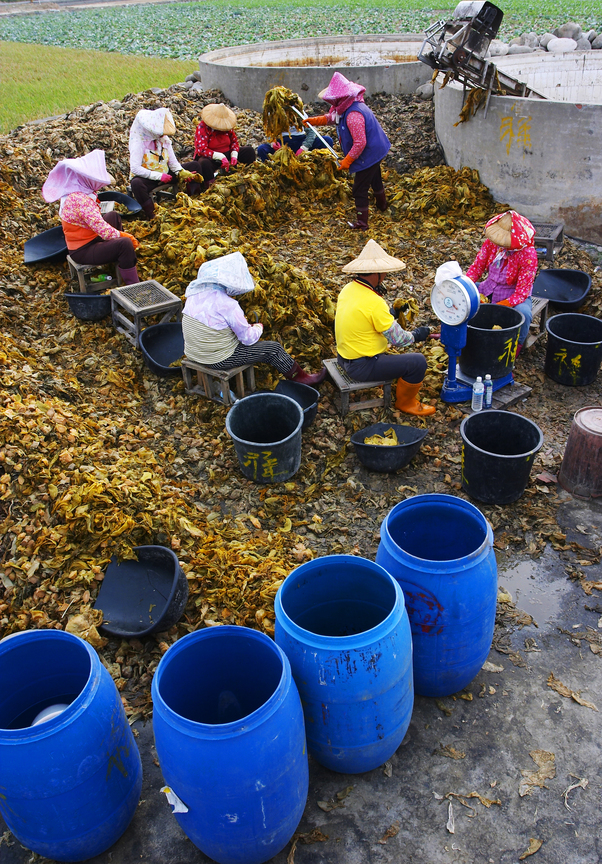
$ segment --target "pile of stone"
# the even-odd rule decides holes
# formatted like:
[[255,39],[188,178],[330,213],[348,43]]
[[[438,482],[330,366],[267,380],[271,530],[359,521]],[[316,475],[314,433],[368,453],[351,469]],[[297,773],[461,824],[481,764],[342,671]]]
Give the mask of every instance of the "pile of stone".
[[580,24],[573,22],[567,22],[559,27],[552,33],[548,32],[539,36],[534,32],[529,32],[513,39],[508,43],[498,40],[492,40],[487,56],[494,57],[507,55],[532,53],[538,51],[545,51],[553,53],[579,51],[602,50],[602,33],[598,34],[593,28],[585,32]]

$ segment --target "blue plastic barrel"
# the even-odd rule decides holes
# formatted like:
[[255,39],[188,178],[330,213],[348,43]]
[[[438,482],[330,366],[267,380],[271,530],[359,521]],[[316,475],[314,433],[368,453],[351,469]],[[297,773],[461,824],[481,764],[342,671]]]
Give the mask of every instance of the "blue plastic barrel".
[[188,810],[174,815],[186,835],[204,853],[221,864],[261,864],[279,853],[291,838],[301,818],[308,792],[308,764],[301,704],[286,656],[267,635],[244,627],[223,626],[196,631],[178,641],[164,654],[152,682],[153,724],[157,753],[166,783]]
[[480,670],[490,651],[494,628],[497,596],[497,570],[491,525],[473,504],[452,495],[427,494],[406,499],[391,510],[381,525],[381,538],[376,559],[400,584],[404,594],[411,626],[414,654],[414,683],[417,694],[434,697],[450,695],[464,688]]
[[325,767],[343,773],[360,773],[379,767],[394,753],[402,741],[410,721],[413,705],[412,652],[410,629],[402,593],[397,584],[383,568],[371,561],[353,556],[338,555],[322,557],[306,563],[292,571],[278,591],[275,603],[276,618],[275,639],[289,658],[304,710],[309,753]]
[[[0,642],[0,811],[6,823],[21,844],[43,856],[58,861],[77,862],[99,855],[117,841],[130,822],[138,804],[142,781],[140,756],[125,715],[119,694],[109,674],[90,645],[74,635],[56,630],[35,630],[15,635]],[[67,708],[52,719],[32,726],[32,722],[42,710],[57,703],[68,704]]]

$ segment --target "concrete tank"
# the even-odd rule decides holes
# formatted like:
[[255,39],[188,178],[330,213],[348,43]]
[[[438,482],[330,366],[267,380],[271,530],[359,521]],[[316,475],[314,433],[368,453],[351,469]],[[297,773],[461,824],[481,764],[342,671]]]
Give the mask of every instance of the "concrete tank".
[[275,86],[284,86],[299,94],[306,103],[316,101],[318,92],[326,87],[335,69],[366,88],[366,96],[381,92],[396,94],[411,94],[420,85],[430,80],[433,71],[416,59],[424,37],[420,34],[405,33],[312,38],[260,43],[216,50],[202,55],[198,58],[203,89],[219,88],[234,105],[261,112],[266,91]]
[[531,219],[550,222],[564,221],[566,233],[602,245],[602,51],[557,55],[537,53],[499,58],[496,64],[506,73],[525,82],[548,99],[542,100],[495,96],[491,98],[487,114],[481,109],[467,122],[456,126],[463,99],[462,86],[454,82],[441,89],[435,85],[435,128],[447,162],[456,169],[465,166],[477,169],[482,180],[498,201],[507,203]]

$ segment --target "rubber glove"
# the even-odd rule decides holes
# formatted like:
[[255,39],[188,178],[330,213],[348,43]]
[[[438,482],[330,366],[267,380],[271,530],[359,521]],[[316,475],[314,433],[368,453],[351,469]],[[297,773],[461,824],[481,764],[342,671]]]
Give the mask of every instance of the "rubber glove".
[[508,299],[503,299],[505,300],[499,301],[495,304],[498,305],[509,307],[511,306]]
[[192,179],[195,176],[194,173],[184,169],[183,169],[179,172],[178,177],[178,179],[185,181]]
[[485,303],[485,304],[490,302],[488,297],[482,294],[479,294],[479,297],[480,303]]
[[282,145],[280,141],[275,141],[270,145],[274,151],[281,149]]
[[230,167],[230,163],[226,157],[224,155],[224,157],[221,161],[221,166],[227,173]]
[[233,167],[237,165],[238,159],[238,152],[233,151],[232,153],[231,151],[230,163]]
[[224,154],[214,150],[212,158],[217,161],[221,161],[220,162],[226,158]]
[[308,118],[303,121],[304,125],[319,126],[328,125],[328,115],[324,114],[316,117]]
[[339,170],[348,170],[354,160],[348,155],[341,161],[341,162],[338,167]]
[[135,250],[140,244],[138,240],[131,234],[126,232],[120,231],[119,233],[121,237],[129,239],[132,243]]
[[173,177],[169,174],[163,173],[161,175],[161,182],[163,183],[167,183],[171,182],[172,178]]
[[421,326],[411,331],[415,343],[423,342],[429,337],[430,333],[429,327],[425,326]]
[[305,139],[299,150],[297,151],[297,155],[299,155],[299,151],[304,152],[311,150],[316,140],[316,133],[314,129],[310,126],[307,131]]

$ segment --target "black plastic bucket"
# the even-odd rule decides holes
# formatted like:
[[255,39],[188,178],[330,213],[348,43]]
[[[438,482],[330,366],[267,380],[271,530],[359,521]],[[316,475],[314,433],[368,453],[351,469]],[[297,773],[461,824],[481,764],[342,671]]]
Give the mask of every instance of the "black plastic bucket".
[[526,487],[535,456],[543,444],[543,434],[537,425],[523,416],[507,411],[490,410],[468,416],[461,424],[462,448],[462,488],[470,497],[485,503],[501,505],[516,501],[523,493]]
[[275,483],[285,481],[294,475],[299,468],[301,457],[301,436],[304,417],[303,410],[297,401],[287,396],[272,392],[251,394],[235,403],[226,417],[226,429],[232,439],[241,470],[245,477],[259,483]]
[[[519,332],[525,317],[514,308],[492,304],[482,304],[468,325],[466,346],[462,350],[459,360],[460,369],[463,374],[473,378],[480,376],[484,378],[488,373],[494,379],[502,378],[512,372],[516,356]],[[493,326],[500,326],[499,330],[493,330]]]
[[602,320],[594,317],[576,313],[565,313],[551,317],[546,323],[548,336],[544,372],[557,383],[570,386],[582,386],[590,384],[595,380],[602,361]]
[[82,320],[93,321],[98,321],[108,316],[111,312],[111,299],[110,294],[100,294],[72,293],[66,292],[64,296],[68,303],[70,310],[74,316]]
[[276,386],[274,392],[288,396],[299,403],[304,413],[303,431],[305,431],[313,422],[317,414],[318,403],[320,394],[318,390],[310,386],[293,381],[281,380]]

